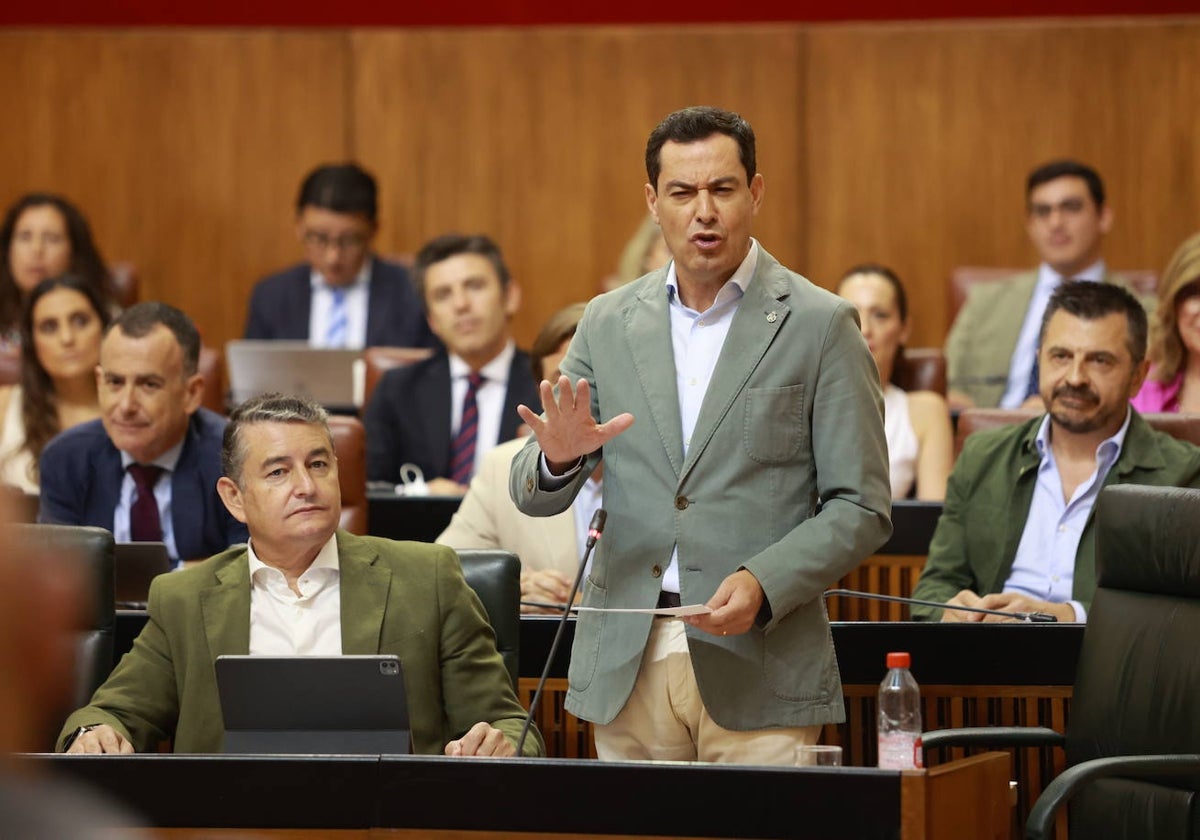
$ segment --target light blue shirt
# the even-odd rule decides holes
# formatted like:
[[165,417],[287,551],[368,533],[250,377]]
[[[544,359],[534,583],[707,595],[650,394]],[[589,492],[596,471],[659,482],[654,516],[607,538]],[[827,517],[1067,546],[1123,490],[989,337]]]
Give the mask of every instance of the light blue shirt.
[[[1029,394],[1030,375],[1036,354],[1042,321],[1051,296],[1064,279],[1046,263],[1039,265],[1037,282],[1011,359],[1006,389],[1000,401],[1000,408],[1015,408],[1021,405]],[[1099,282],[1104,279],[1105,263],[1101,260],[1071,277],[1077,280]]]
[[[577,557],[583,557],[586,547],[591,520],[596,510],[602,506],[602,482],[593,477],[588,478],[576,496],[571,508],[574,520],[577,543]],[[589,555],[584,573],[589,572],[593,557]]]
[[[351,283],[345,286],[345,307],[347,322],[345,343],[341,346],[352,349],[360,349],[366,346],[370,275],[372,262],[368,257]],[[320,273],[313,268],[310,275],[312,294],[310,310],[309,345],[315,347],[325,347],[329,326],[329,316],[334,304],[334,290]]]
[[1077,621],[1086,621],[1086,611],[1080,602],[1071,599],[1074,571],[1078,546],[1096,499],[1110,470],[1119,458],[1132,415],[1128,409],[1125,421],[1116,433],[1099,444],[1096,450],[1096,468],[1090,477],[1077,487],[1070,501],[1065,500],[1061,479],[1050,444],[1050,418],[1047,414],[1034,441],[1041,458],[1030,509],[1010,574],[1002,591],[1019,593],[1038,600],[1072,604]]
[[[184,440],[150,463],[164,468],[154,486],[154,495],[159,511],[163,540],[170,556],[178,562],[184,558],[180,558],[175,541],[172,514],[172,476],[182,451]],[[131,532],[130,515],[136,492],[136,483],[127,468],[135,460],[122,450],[120,456],[124,473],[119,496],[114,512],[113,534],[115,542],[131,542]]]
[[[677,390],[682,424],[683,458],[687,454],[703,401],[733,319],[756,267],[758,252],[757,242],[752,239],[748,255],[718,292],[712,306],[704,312],[698,312],[683,304],[679,296],[675,262],[671,262],[667,270],[666,285]],[[672,550],[669,564],[662,578],[662,590],[679,593],[677,545]]]

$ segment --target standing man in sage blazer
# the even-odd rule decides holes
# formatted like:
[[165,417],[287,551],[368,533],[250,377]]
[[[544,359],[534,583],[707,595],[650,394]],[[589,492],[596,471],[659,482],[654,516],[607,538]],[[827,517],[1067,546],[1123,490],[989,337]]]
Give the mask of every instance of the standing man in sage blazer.
[[852,306],[781,266],[749,233],[764,194],[751,126],[737,114],[701,106],[669,114],[651,134],[646,151],[646,199],[674,258],[668,266],[590,302],[562,365],[556,393],[546,381],[540,387],[543,415],[519,409],[536,435],[513,463],[510,491],[523,512],[542,516],[564,510],[600,458],[605,464],[603,499],[609,518],[583,593],[586,607],[643,608],[700,603],[713,611],[683,619],[636,614],[581,613],[569,673],[568,710],[595,723],[599,757],[791,764],[796,744],[815,742],[822,724],[844,720],[844,701],[821,592],[883,544],[890,532],[890,495],[879,380]]

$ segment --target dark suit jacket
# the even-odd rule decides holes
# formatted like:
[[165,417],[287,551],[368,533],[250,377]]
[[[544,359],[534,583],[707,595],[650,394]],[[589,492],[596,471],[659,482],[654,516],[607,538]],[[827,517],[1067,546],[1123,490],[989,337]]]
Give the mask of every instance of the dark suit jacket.
[[[399,655],[404,671],[414,752],[440,754],[446,743],[461,736],[478,721],[489,722],[516,743],[525,718],[496,645],[483,606],[464,580],[456,555],[449,548],[355,536],[340,530],[336,536],[339,555],[342,649],[346,655],[383,653]],[[245,547],[224,552],[196,566],[156,578],[150,588],[147,624],[128,653],[87,705],[66,720],[58,745],[81,725],[107,723],[122,732],[139,752],[153,749],[160,741],[173,736],[175,752],[221,752],[223,728],[213,663],[218,655],[249,653],[251,586]],[[535,727],[525,743],[525,756],[542,755],[542,744]]]
[[[56,437],[45,448],[40,460],[41,482],[39,521],[45,523],[96,526],[113,530],[114,514],[124,474],[119,452],[111,442],[99,419],[69,429]],[[226,418],[201,407],[191,418],[180,457],[172,476],[172,521],[176,546],[182,560],[206,557],[249,539],[246,527],[231,516],[217,494],[216,483],[221,474],[220,453]]]
[[[398,483],[401,464],[411,462],[420,467],[426,479],[447,476],[449,471],[451,436],[451,380],[448,354],[443,351],[419,363],[389,370],[380,380],[364,414],[367,442],[368,479]],[[511,363],[498,443],[513,439],[522,421],[516,411],[516,405],[541,406],[537,383],[533,380],[528,354],[518,349]]]
[[[424,314],[423,307],[405,267],[373,257],[369,283],[366,346],[430,347],[437,346]],[[310,264],[302,263],[259,281],[252,292],[244,334],[245,339],[269,339],[308,340],[312,297]]]

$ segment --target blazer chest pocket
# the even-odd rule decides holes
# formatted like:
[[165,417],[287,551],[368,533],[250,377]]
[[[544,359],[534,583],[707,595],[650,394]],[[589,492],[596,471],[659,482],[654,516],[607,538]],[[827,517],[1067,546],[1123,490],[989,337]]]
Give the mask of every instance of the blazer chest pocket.
[[743,437],[745,449],[750,458],[757,462],[765,464],[783,463],[794,459],[800,451],[805,439],[803,416],[804,384],[797,384],[788,386],[748,389],[746,393]]

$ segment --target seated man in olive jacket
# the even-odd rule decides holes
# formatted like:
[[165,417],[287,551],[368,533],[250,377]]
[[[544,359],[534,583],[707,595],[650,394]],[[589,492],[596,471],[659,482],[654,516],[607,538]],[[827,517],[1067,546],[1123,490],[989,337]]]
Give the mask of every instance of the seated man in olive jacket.
[[[109,753],[153,750],[162,739],[173,738],[176,752],[221,752],[223,729],[213,661],[221,654],[302,655],[397,654],[405,672],[414,752],[430,754],[512,756],[526,714],[515,696],[481,603],[465,582],[455,553],[448,548],[355,536],[338,529],[340,502],[337,462],[324,410],[301,398],[268,395],[251,400],[235,411],[225,431],[218,493],[233,516],[249,527],[249,546],[223,552],[196,566],[155,579],[149,595],[149,621],[127,654],[85,707],[67,718],[58,746],[71,752]],[[533,729],[525,744],[525,755],[542,754],[541,740]]]
[[1113,284],[1073,283],[1061,285],[1051,298],[1042,323],[1039,345],[1039,391],[1047,413],[1019,425],[976,433],[968,438],[949,479],[944,509],[932,539],[928,560],[912,596],[946,604],[946,609],[913,606],[911,615],[918,620],[992,621],[1004,618],[953,609],[958,605],[1008,611],[1050,613],[1060,621],[1084,621],[1096,587],[1093,504],[1102,487],[1113,484],[1200,487],[1200,448],[1153,430],[1129,404],[1146,376],[1147,317],[1140,303],[1126,290]]

